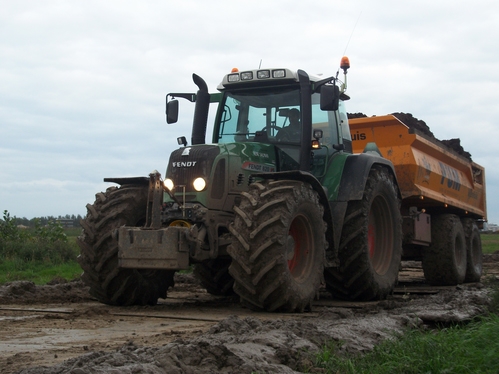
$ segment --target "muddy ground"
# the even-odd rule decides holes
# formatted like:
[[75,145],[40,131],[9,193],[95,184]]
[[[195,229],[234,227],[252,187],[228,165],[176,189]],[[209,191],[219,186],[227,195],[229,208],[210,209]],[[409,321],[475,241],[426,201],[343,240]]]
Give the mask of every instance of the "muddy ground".
[[321,372],[313,363],[314,355],[328,342],[338,342],[339,352],[363,353],[370,350],[378,343],[409,327],[431,328],[437,323],[465,322],[487,311],[491,287],[499,284],[499,253],[485,256],[483,282],[455,287],[431,287],[425,284],[420,262],[406,262],[400,274],[400,281],[395,293],[388,300],[377,302],[349,303],[332,300],[326,292],[321,292],[320,299],[316,301],[312,312],[300,314],[282,314],[258,313],[242,308],[233,299],[213,296],[203,290],[191,275],[176,275],[176,287],[156,307],[111,307],[96,302],[88,294],[87,289],[80,281],[66,282],[54,281],[52,285],[36,286],[29,282],[16,282],[0,287],[0,373],[237,373],[266,372],[293,373],[302,371]]

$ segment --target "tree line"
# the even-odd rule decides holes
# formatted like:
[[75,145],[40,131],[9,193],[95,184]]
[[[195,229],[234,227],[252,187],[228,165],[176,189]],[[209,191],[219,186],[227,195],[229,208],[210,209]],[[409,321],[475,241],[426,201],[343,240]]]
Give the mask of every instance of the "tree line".
[[[45,226],[52,222],[56,222],[60,224],[64,228],[76,227],[80,227],[80,220],[84,218],[79,214],[78,215],[70,214],[65,215],[53,216],[49,216],[37,217],[29,219],[25,217],[21,218],[14,216],[11,218],[16,226],[25,226],[30,228],[34,228],[38,225]],[[0,224],[4,221],[0,218]]]

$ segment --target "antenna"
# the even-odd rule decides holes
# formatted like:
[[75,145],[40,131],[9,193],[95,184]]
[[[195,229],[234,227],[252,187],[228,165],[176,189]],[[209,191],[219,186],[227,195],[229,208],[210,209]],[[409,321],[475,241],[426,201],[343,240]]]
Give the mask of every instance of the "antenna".
[[262,58],[260,61],[259,68],[257,69],[261,69],[262,62]]
[[[346,57],[346,51],[349,45],[351,39],[358,23],[362,14],[362,11],[361,11],[356,21],[349,38],[346,45],[341,62],[340,67],[343,71],[344,75],[344,82],[341,87],[341,91],[342,93],[346,91],[347,85],[347,71],[350,67],[350,65],[348,57]],[[339,68],[336,74],[336,81],[338,78],[339,72]]]
[[361,11],[357,19],[353,29],[352,30],[352,31],[349,38],[343,54],[344,56],[346,53],[346,51],[349,45],[351,39],[355,30],[359,20],[362,14],[362,11]]

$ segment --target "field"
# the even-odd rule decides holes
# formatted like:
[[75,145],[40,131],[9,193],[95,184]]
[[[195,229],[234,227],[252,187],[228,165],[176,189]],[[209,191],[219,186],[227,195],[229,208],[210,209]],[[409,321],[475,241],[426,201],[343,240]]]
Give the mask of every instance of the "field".
[[499,251],[499,233],[492,233],[490,234],[481,234],[482,246],[482,250],[484,254],[491,254],[496,252]]
[[31,281],[38,285],[44,284],[55,279],[61,279],[71,280],[79,277],[82,271],[76,260],[79,250],[76,240],[82,229],[65,229],[63,232],[65,236],[65,240],[40,239],[30,232],[22,232],[21,237],[13,241],[8,241],[4,243],[0,249],[0,284],[20,280],[26,280]]
[[[28,280],[33,282],[38,285],[41,285],[58,278],[62,278],[68,280],[72,280],[79,277],[82,271],[76,260],[79,250],[75,240],[80,233],[81,229],[74,228],[64,230],[67,237],[67,241],[64,251],[68,253],[67,261],[58,262],[56,261],[26,261],[21,258],[11,258],[0,261],[0,285],[9,282],[19,280]],[[482,245],[483,254],[492,254],[499,251],[499,234],[481,233]]]

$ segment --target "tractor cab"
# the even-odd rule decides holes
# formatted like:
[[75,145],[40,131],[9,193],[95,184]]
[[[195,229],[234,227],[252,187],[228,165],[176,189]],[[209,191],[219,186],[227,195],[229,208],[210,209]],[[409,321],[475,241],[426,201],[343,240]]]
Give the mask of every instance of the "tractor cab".
[[343,101],[350,99],[347,95],[340,91],[335,77],[323,78],[309,75],[302,70],[294,71],[287,69],[259,69],[240,72],[234,68],[231,73],[226,75],[218,87],[220,93],[208,95],[206,84],[196,75],[194,80],[200,89],[197,94],[168,94],[172,100],[167,100],[167,118],[178,109],[175,97],[186,98],[196,103],[193,130],[192,144],[203,144],[209,103],[215,101],[219,102],[212,139],[212,144],[249,143],[271,144],[275,150],[275,171],[287,171],[298,170],[311,172],[319,178],[325,173],[327,160],[334,154],[342,151],[352,153],[351,139],[346,112]]

